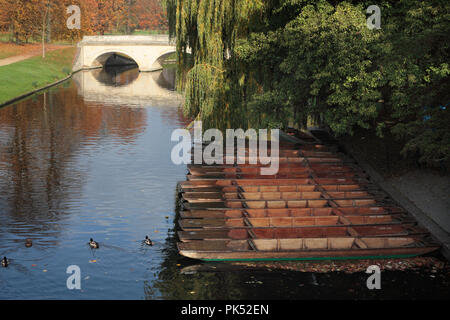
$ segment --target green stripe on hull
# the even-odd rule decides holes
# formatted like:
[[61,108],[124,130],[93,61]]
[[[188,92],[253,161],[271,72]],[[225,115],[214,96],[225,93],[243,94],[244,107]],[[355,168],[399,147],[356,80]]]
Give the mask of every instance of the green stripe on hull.
[[319,260],[351,260],[374,259],[380,259],[403,258],[408,258],[418,256],[417,254],[403,254],[399,255],[394,255],[372,256],[358,256],[336,257],[316,257],[294,258],[261,258],[239,259],[200,259],[208,262],[231,261],[296,261]]

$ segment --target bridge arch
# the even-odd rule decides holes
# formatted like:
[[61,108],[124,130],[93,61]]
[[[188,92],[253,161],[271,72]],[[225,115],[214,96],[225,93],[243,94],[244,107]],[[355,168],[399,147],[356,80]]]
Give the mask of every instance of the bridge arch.
[[132,53],[128,52],[127,50],[123,50],[119,48],[115,48],[114,50],[110,49],[102,50],[93,54],[92,56],[94,57],[90,63],[88,63],[89,67],[103,67],[107,64],[106,63],[114,54],[118,54],[123,56],[135,62],[139,69],[140,69],[140,64],[142,64],[142,62],[140,63],[139,59]]
[[150,64],[154,69],[162,68],[162,65],[166,58],[172,54],[177,52],[175,48],[169,48],[164,50],[163,50],[155,55],[155,57],[154,61],[151,61]]

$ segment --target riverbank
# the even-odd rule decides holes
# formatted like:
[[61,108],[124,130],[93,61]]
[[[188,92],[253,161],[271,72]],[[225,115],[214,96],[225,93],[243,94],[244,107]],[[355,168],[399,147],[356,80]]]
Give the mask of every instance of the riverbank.
[[36,90],[63,79],[70,75],[74,56],[76,51],[76,47],[70,47],[47,52],[45,59],[39,56],[34,57],[15,63],[0,67],[0,83],[3,83],[0,87],[0,106],[5,103],[15,98]]
[[442,244],[441,253],[450,261],[450,218],[448,212],[450,212],[450,202],[447,197],[450,190],[450,176],[446,166],[432,169],[420,166],[415,158],[405,158],[400,154],[401,144],[392,137],[383,139],[377,138],[369,132],[360,132],[359,135],[345,137],[340,140],[341,147],[357,161],[359,165],[368,173],[372,180],[376,183],[403,207]]

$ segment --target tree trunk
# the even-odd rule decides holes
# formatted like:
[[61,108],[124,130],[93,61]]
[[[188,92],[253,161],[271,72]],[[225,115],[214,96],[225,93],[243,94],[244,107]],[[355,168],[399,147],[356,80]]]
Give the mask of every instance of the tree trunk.
[[43,17],[42,28],[42,58],[45,58],[45,29],[48,11],[49,9],[49,1],[47,1],[45,12]]
[[42,58],[45,58],[45,17],[44,20],[42,34]]

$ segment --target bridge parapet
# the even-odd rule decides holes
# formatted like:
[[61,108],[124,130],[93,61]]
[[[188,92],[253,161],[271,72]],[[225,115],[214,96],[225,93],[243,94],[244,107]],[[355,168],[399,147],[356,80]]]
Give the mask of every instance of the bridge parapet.
[[78,44],[82,46],[87,45],[175,45],[175,42],[170,40],[168,35],[148,35],[142,36],[124,35],[117,36],[111,35],[113,36],[84,36],[82,41]]

